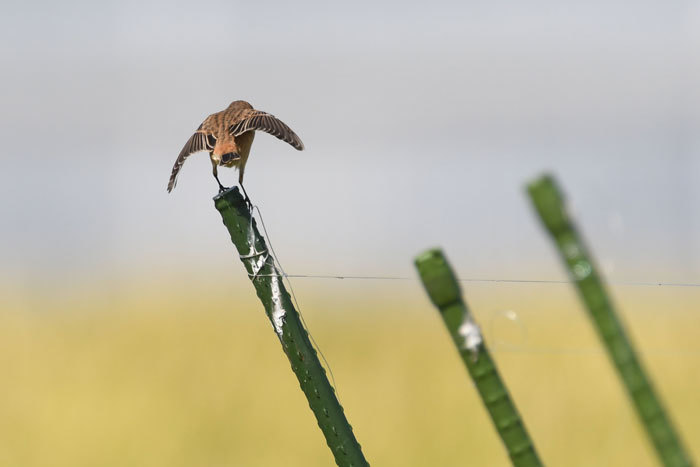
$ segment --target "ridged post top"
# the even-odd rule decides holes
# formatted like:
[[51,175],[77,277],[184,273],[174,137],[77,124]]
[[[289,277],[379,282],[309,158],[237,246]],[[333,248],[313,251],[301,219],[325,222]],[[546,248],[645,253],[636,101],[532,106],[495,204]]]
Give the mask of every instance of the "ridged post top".
[[555,180],[550,174],[539,177],[539,178],[528,184],[527,188],[535,207],[539,214],[545,226],[553,236],[561,232],[569,229],[571,223],[565,205],[565,199]]
[[461,290],[454,274],[442,251],[436,248],[427,251],[416,257],[415,264],[427,292],[432,302],[439,308],[443,308],[461,300]]
[[213,197],[213,199],[215,202],[215,207],[220,211],[224,204],[245,206],[246,205],[244,197],[242,196],[238,187],[234,186],[220,193]]

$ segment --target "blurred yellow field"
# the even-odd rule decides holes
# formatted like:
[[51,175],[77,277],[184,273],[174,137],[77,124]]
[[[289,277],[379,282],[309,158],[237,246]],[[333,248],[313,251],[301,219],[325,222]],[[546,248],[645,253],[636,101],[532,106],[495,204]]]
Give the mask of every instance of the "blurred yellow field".
[[[242,290],[204,287],[173,295],[174,287],[128,288],[111,294],[98,287],[59,298],[11,299],[0,315],[0,414],[0,465],[25,466],[328,466],[334,463],[279,344],[248,283]],[[428,303],[418,282],[342,284],[295,281],[308,325],[331,364],[343,406],[371,465],[381,466],[490,466],[509,465],[508,459],[435,310]],[[505,380],[545,463],[552,465],[583,466],[657,465],[652,451],[571,289],[564,285],[535,286],[477,285],[467,285],[466,296],[481,325]],[[696,389],[700,386],[700,347],[695,339],[700,320],[696,312],[700,293],[690,289],[634,288],[615,289],[617,301],[638,347],[646,349],[643,359],[694,457],[700,458],[700,415]]]

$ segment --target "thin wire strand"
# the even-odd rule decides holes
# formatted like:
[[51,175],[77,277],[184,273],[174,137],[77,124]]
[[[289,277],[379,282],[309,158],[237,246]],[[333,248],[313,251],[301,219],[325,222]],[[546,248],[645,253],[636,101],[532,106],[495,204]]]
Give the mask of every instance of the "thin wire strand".
[[[541,354],[580,354],[603,355],[607,353],[604,348],[589,346],[591,347],[580,347],[576,348],[570,347],[564,347],[560,348],[552,347],[529,347],[525,345],[511,346],[504,344],[497,344],[489,347],[489,350],[495,353]],[[644,355],[663,356],[700,356],[700,349],[683,349],[661,348],[644,348],[640,353]]]
[[[317,274],[289,274],[283,273],[283,277],[290,278],[296,278],[354,280],[392,280],[399,281],[404,280],[417,281],[417,278],[402,276],[372,276]],[[566,280],[546,280],[524,279],[501,279],[479,278],[459,278],[458,281],[468,283],[511,283],[534,284],[571,284],[575,282]],[[700,283],[696,283],[649,281],[613,281],[606,281],[609,285],[623,286],[646,287],[675,287],[700,288]]]
[[[257,211],[273,259],[282,274],[272,274],[260,275],[256,277],[279,277],[286,281],[290,289],[291,296],[298,311],[302,322],[308,331],[308,328],[297,300],[290,278],[327,279],[414,281],[418,278],[399,276],[369,276],[347,275],[299,274],[287,274],[282,266],[274,249],[261,212],[256,204],[253,209]],[[521,345],[496,344],[491,348],[496,353],[547,354],[603,354],[603,350],[596,347],[566,348],[538,348]],[[513,283],[536,284],[571,284],[573,281],[560,280],[495,279],[478,278],[457,279],[466,283]],[[700,287],[700,284],[693,283],[609,281],[611,285],[634,286],[669,287]],[[700,350],[688,349],[651,348],[644,351],[644,355],[674,355],[695,356],[700,355]],[[328,361],[310,331],[307,332],[313,345],[321,357],[324,364],[328,371],[338,398],[340,398],[333,372]]]
[[[252,207],[257,211],[267,242],[272,253],[273,263],[276,263],[282,273],[282,279],[286,281],[289,287],[295,305],[297,309],[302,323],[307,330],[307,333],[314,347],[321,357],[330,375],[331,379],[337,398],[340,399],[339,393],[332,369],[326,358],[309,329],[297,300],[292,284],[289,278],[281,264],[272,244],[270,237],[267,231],[261,211],[256,204]],[[253,214],[251,211],[251,219]],[[266,275],[270,277],[274,275]]]

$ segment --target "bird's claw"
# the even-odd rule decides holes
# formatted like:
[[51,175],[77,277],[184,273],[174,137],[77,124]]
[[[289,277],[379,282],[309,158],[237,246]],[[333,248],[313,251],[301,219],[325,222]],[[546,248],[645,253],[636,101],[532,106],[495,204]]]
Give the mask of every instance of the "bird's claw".
[[245,202],[248,207],[249,211],[252,212],[253,210],[253,205],[249,197],[246,194],[245,198]]

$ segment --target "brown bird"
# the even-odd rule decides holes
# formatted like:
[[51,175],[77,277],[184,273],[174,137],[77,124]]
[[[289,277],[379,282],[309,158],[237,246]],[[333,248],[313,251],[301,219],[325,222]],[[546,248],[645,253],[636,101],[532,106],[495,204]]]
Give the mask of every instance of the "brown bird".
[[174,164],[167,188],[169,193],[175,187],[178,173],[188,156],[196,152],[208,150],[213,169],[213,174],[219,186],[220,192],[226,189],[219,180],[217,169],[219,165],[227,167],[237,167],[239,171],[239,183],[245,195],[249,199],[243,187],[243,180],[244,172],[256,130],[266,132],[288,143],[298,150],[303,150],[304,146],[299,137],[284,123],[272,115],[255,109],[247,102],[239,100],[232,102],[225,110],[209,115],[186,143]]

